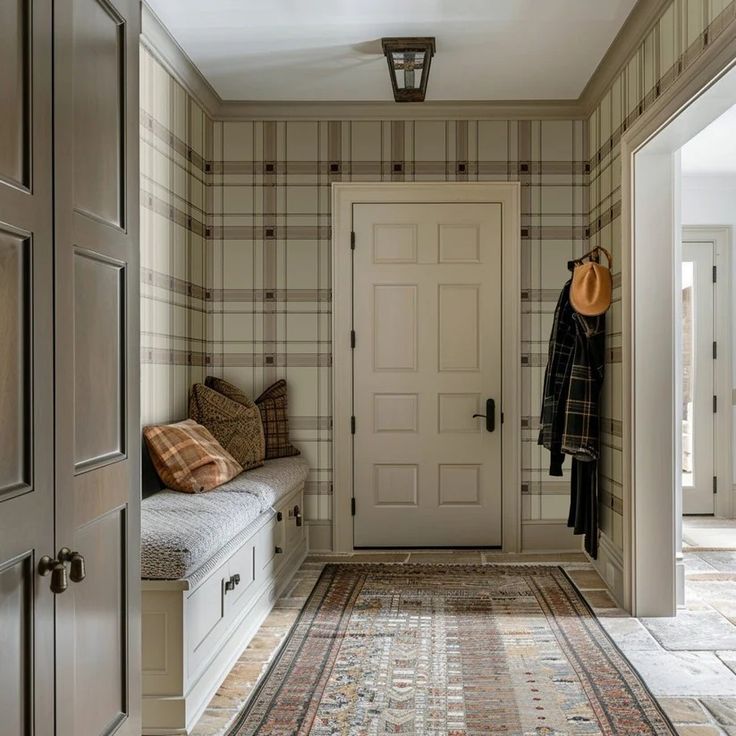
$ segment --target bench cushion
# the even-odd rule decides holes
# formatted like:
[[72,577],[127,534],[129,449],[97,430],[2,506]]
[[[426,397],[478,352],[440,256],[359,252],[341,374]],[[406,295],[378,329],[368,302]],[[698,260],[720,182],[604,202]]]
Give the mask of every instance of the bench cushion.
[[288,495],[306,482],[309,468],[308,463],[300,456],[269,460],[261,467],[242,473],[219,487],[217,491],[247,492],[256,495],[266,507],[276,506],[282,498]]
[[165,490],[143,499],[141,507],[141,575],[143,579],[175,580],[186,579],[193,586],[226,560],[242,543],[273,516],[273,507],[286,495],[300,487],[307,477],[308,465],[300,456],[265,462],[264,466],[241,474],[226,484],[204,494],[184,494],[169,490]]

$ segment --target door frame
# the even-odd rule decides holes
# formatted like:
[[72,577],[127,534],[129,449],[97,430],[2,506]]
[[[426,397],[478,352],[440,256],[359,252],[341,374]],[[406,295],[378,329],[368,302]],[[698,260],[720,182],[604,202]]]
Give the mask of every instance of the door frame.
[[731,380],[732,360],[732,344],[731,325],[732,305],[731,284],[732,280],[731,267],[732,227],[725,225],[682,225],[682,242],[711,242],[714,250],[714,262],[718,274],[714,289],[714,337],[718,346],[718,354],[714,375],[714,389],[719,409],[715,414],[714,425],[714,472],[718,480],[718,491],[714,500],[714,514],[719,517],[732,518],[734,513],[734,486],[732,476],[732,423],[733,405]]
[[[679,183],[675,181],[673,153],[688,139],[687,128],[707,125],[730,106],[727,100],[713,100],[709,114],[691,107],[736,65],[736,37],[724,33],[713,40],[702,60],[684,69],[672,94],[655,100],[647,114],[638,118],[621,137],[622,264],[623,466],[623,607],[636,616],[673,616],[676,611],[678,584],[684,583],[684,567],[676,562],[680,553],[681,507],[674,481],[675,455],[674,411],[662,411],[662,407],[675,406],[675,318],[674,269],[675,247],[680,238],[679,205],[676,199]],[[641,159],[642,150],[664,131],[680,137],[679,146],[671,142]],[[673,358],[663,370],[662,356]]]
[[521,538],[520,397],[519,368],[521,364],[520,326],[521,290],[520,183],[516,182],[380,182],[376,183],[332,183],[332,309],[333,382],[332,387],[333,425],[333,495],[332,508],[333,530],[333,551],[348,554],[354,550],[351,505],[353,493],[353,458],[349,407],[344,407],[345,397],[352,396],[353,384],[350,334],[352,327],[352,257],[351,252],[352,211],[355,204],[406,203],[476,203],[501,204],[503,215],[502,246],[502,399],[500,409],[504,415],[502,442],[502,548],[504,552],[519,552]]

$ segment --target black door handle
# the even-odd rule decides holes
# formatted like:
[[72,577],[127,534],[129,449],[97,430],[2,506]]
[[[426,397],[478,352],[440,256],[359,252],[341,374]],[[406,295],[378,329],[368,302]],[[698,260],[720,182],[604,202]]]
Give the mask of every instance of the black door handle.
[[486,419],[486,430],[492,433],[495,429],[495,399],[487,399],[486,404],[486,414],[474,414],[472,418],[483,417]]

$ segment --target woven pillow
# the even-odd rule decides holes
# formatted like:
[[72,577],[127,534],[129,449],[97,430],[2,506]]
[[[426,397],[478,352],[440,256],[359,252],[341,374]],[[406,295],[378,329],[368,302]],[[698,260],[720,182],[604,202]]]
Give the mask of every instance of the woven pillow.
[[174,424],[150,426],[144,428],[143,432],[153,464],[163,483],[169,488],[180,492],[195,493],[208,491],[230,480],[242,471],[242,467],[221,446],[207,429],[191,420],[186,420]]
[[266,459],[271,459],[299,455],[300,451],[289,442],[287,388],[286,380],[280,379],[264,391],[255,401],[261,413],[266,441]]
[[194,384],[190,396],[189,413],[190,418],[205,426],[234,459],[246,470],[262,466],[265,456],[265,446],[264,430],[258,408],[254,405],[247,407],[202,384]]
[[255,402],[251,399],[239,388],[233,384],[221,378],[213,376],[206,376],[205,381],[206,386],[216,391],[229,399],[249,408],[257,407]]

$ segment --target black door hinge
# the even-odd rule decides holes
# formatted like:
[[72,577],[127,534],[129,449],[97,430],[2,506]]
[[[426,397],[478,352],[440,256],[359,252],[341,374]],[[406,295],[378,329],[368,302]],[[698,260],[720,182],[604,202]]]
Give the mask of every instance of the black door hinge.
[[351,416],[351,434],[355,435],[356,431],[356,420],[355,416]]
[[350,338],[351,344],[351,349],[355,349],[356,345],[356,335],[355,330],[351,330],[351,334]]
[[712,279],[713,283],[717,283],[717,266],[714,265],[712,269]]
[[713,478],[713,494],[717,494],[717,476],[714,475]]
[[717,358],[717,341],[713,341],[713,359],[716,360]]
[[356,241],[355,232],[353,231],[351,231],[351,243],[350,241],[351,249],[353,250],[355,249],[355,245]]
[[354,497],[352,497],[351,500],[351,512],[352,516],[356,516],[356,501]]
[[713,413],[717,413],[717,397],[715,394],[713,397]]

